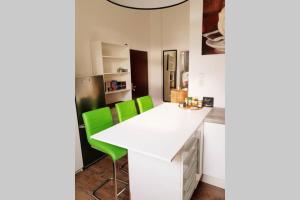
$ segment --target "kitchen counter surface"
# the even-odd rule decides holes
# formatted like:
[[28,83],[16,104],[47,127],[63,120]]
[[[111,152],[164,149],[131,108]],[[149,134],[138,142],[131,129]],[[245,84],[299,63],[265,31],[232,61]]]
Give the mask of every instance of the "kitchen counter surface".
[[92,136],[93,139],[115,145],[129,150],[135,152],[169,162],[171,162],[173,159],[205,118],[212,108],[206,107],[200,110],[192,110],[179,108],[177,103],[164,103],[148,111],[131,118],[121,123],[115,125]]
[[208,114],[205,119],[204,122],[215,123],[221,124],[225,124],[225,108],[222,108],[214,107]]

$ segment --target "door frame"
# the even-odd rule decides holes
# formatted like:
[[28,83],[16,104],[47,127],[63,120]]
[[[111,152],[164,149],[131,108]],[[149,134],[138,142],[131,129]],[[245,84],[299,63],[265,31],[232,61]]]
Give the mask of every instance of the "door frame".
[[175,87],[176,89],[177,79],[177,64],[178,66],[177,59],[177,49],[171,49],[169,50],[163,50],[162,55],[163,59],[162,60],[162,69],[163,73],[162,74],[162,81],[163,83],[162,88],[162,92],[163,102],[169,102],[171,101],[166,101],[164,97],[164,74],[165,76],[164,69],[164,64],[165,60],[164,55],[165,52],[174,51],[175,51],[176,56],[175,59],[176,63],[175,78],[174,76],[175,80]]
[[[130,57],[130,62],[131,64],[131,51],[133,51],[142,52],[147,54],[147,95],[149,95],[149,52],[145,50],[131,49],[129,49]],[[130,64],[130,70],[131,82],[131,86],[133,86],[132,77],[132,65]],[[133,96],[133,91],[131,91],[132,93],[132,99],[134,99]],[[133,89],[132,87],[131,89]]]

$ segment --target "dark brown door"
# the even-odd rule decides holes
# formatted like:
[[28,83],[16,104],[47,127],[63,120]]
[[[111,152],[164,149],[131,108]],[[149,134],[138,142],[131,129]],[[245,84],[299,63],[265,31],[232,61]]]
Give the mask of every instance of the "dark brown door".
[[132,98],[135,99],[142,96],[148,95],[148,57],[147,52],[143,51],[133,50],[131,48],[130,53],[131,71],[132,91]]

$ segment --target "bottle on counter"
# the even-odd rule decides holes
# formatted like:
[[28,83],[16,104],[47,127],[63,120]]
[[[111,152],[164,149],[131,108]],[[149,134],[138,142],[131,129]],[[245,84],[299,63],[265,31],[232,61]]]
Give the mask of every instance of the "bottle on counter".
[[188,105],[189,107],[192,106],[193,97],[192,99],[192,97],[188,97]]

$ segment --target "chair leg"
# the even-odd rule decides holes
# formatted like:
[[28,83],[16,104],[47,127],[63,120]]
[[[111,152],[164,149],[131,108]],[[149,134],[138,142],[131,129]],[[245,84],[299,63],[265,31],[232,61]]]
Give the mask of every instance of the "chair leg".
[[[115,185],[114,183],[115,193],[115,200],[117,200],[118,196],[124,192],[129,184],[129,183],[119,179],[117,179],[117,171],[118,173],[117,168],[118,170],[117,165],[114,161],[113,163],[114,173],[114,181]],[[125,184],[125,187],[119,192],[118,193],[117,182],[121,182],[121,183]]]
[[118,195],[116,194],[118,193],[117,190],[117,169],[116,164],[117,163],[113,162],[113,168],[114,182],[114,194],[115,200],[117,200]]
[[112,180],[114,179],[111,178],[109,178],[104,181],[97,187],[93,190],[91,195],[94,199],[98,200],[102,200],[96,196],[95,193],[102,187],[107,183]]
[[[118,196],[123,192],[125,191],[129,184],[128,182],[122,180],[117,178],[117,163],[113,162],[113,177],[111,177],[102,182],[99,186],[92,191],[92,195],[91,195],[93,198],[97,200],[102,200],[94,194],[96,193],[96,192],[107,183],[110,181],[113,181],[114,185],[114,199],[117,200]],[[117,182],[119,182],[125,184],[125,186],[118,194],[117,186]]]

